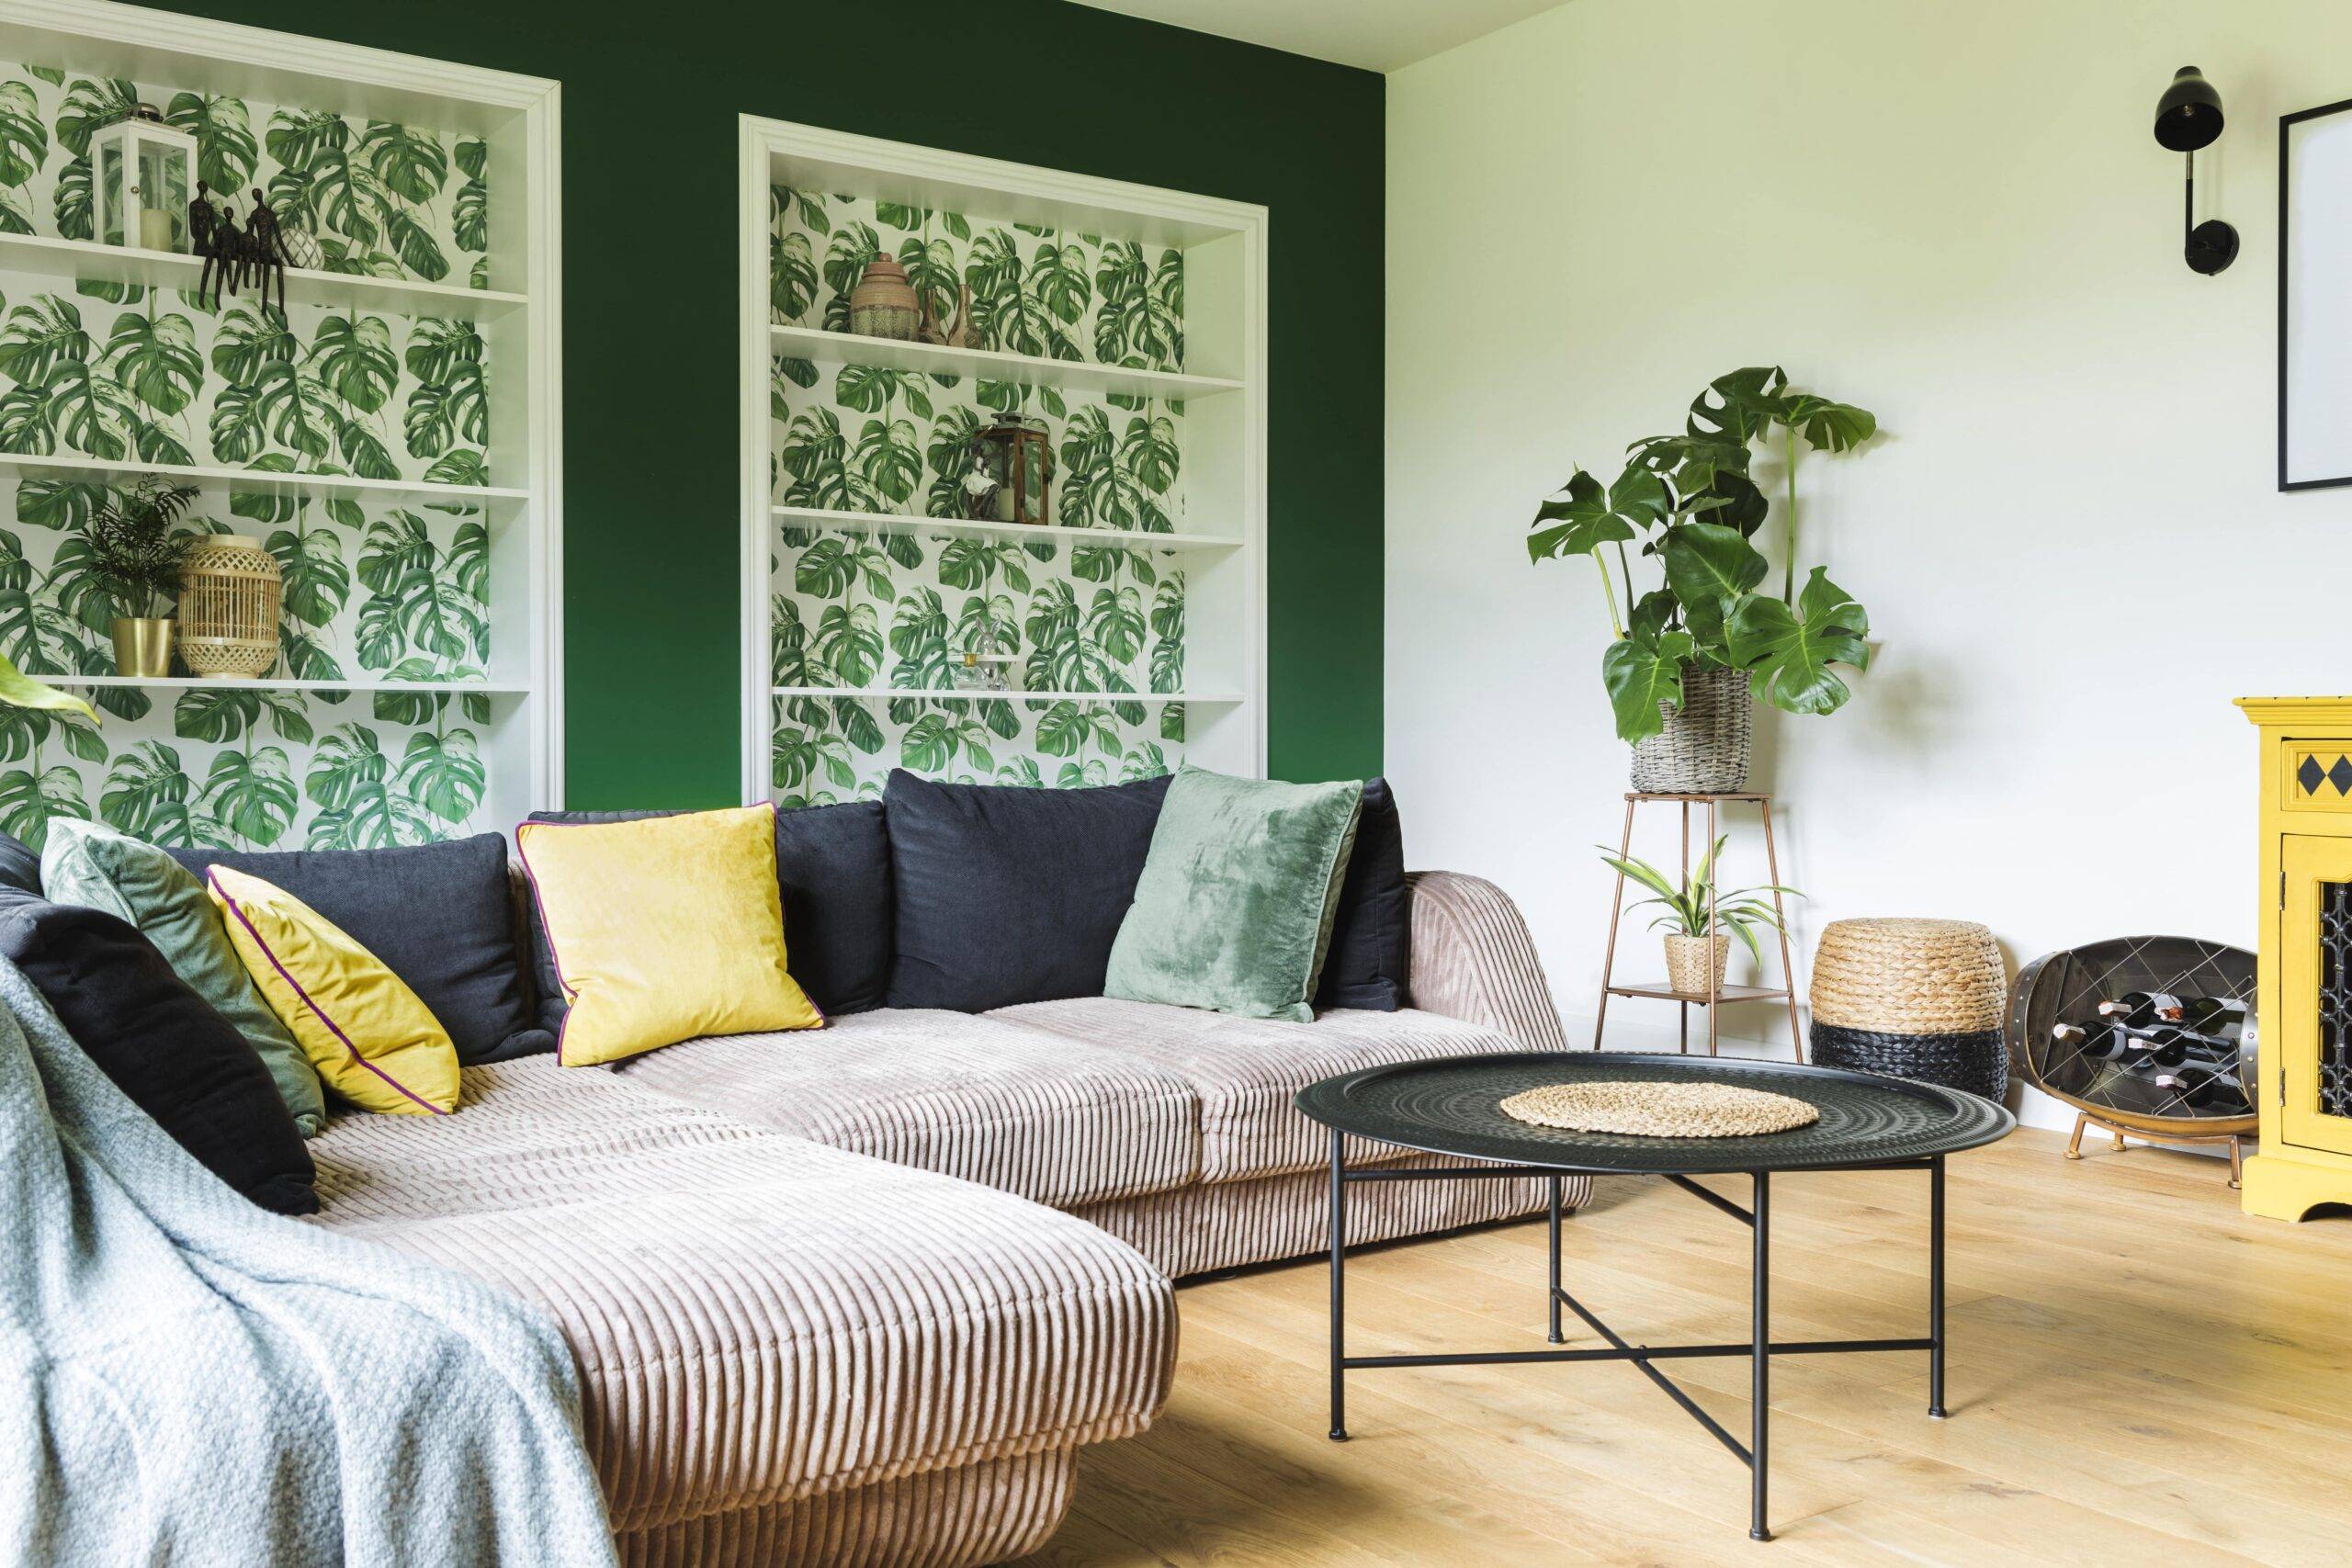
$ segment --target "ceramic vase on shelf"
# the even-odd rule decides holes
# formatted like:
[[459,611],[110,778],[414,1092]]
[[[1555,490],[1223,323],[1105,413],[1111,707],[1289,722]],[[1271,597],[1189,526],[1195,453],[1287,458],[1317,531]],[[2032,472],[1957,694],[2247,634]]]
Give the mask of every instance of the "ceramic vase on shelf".
[[1712,992],[1720,994],[1726,971],[1730,940],[1727,933],[1706,938],[1677,933],[1664,938],[1669,987],[1688,995],[1704,996]]
[[1631,782],[1635,790],[1646,794],[1736,794],[1746,790],[1750,763],[1754,704],[1747,671],[1691,663],[1683,669],[1683,699],[1679,710],[1659,704],[1666,728],[1632,747]]
[[869,263],[849,296],[850,332],[858,335],[904,341],[916,340],[922,325],[921,302],[903,267],[893,258],[884,254]]
[[169,674],[172,653],[173,621],[166,617],[141,617],[116,616],[110,629],[119,675],[146,678],[162,678]]

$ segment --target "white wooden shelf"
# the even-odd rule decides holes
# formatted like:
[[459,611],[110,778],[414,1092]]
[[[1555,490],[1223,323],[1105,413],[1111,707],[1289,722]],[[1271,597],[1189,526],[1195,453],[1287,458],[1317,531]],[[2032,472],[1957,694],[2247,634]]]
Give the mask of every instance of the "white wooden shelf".
[[1241,390],[1245,384],[1235,379],[1047,358],[990,350],[961,348],[791,326],[770,325],[771,348],[776,355],[830,364],[864,364],[1069,390],[1114,393],[1176,400],[1192,400]]
[[[404,316],[489,321],[526,307],[526,296],[447,284],[289,268],[285,273],[288,305],[317,305],[332,309],[382,311]],[[0,235],[0,271],[66,280],[86,279],[196,290],[204,267],[200,258],[172,253],[35,235]],[[238,298],[255,298],[250,288]]]
[[178,676],[154,677],[96,674],[83,675],[42,675],[36,677],[51,685],[83,689],[132,688],[154,690],[238,689],[318,693],[426,693],[499,696],[528,694],[528,686],[504,682],[356,678],[332,680],[266,677],[250,680]]
[[1171,694],[1031,690],[1006,692],[966,691],[941,688],[778,686],[771,688],[772,696],[887,700],[908,699],[926,701],[1074,701],[1091,704],[1136,703],[1149,705],[1179,704],[1206,705],[1238,704],[1245,699],[1237,693],[1181,693]]
[[786,526],[830,529],[856,533],[899,535],[922,533],[1016,541],[1066,542],[1167,551],[1233,549],[1245,544],[1241,537],[1179,532],[1156,533],[1147,531],[931,518],[779,505],[772,509],[779,523]]
[[0,475],[21,479],[48,478],[121,482],[151,475],[233,492],[369,498],[428,504],[437,502],[473,505],[527,500],[530,491],[514,488],[465,486],[409,479],[388,480],[345,475],[288,473],[225,466],[155,464],[102,458],[75,454],[43,456],[0,454]]

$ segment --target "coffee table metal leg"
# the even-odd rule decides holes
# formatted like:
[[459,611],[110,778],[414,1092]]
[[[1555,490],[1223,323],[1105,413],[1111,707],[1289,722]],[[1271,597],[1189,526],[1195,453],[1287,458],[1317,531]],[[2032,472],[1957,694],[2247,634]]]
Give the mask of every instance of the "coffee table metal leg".
[[1753,1177],[1752,1342],[1751,1437],[1749,1461],[1751,1471],[1751,1540],[1770,1540],[1767,1519],[1770,1333],[1769,1174],[1758,1170]]
[[1329,1374],[1330,1438],[1336,1442],[1347,1439],[1344,1419],[1343,1263],[1345,1238],[1345,1186],[1343,1161],[1343,1134],[1334,1130],[1330,1141]]
[[1549,1179],[1548,1234],[1549,1273],[1547,1340],[1555,1344],[1563,1343],[1562,1309],[1560,1298],[1561,1281],[1563,1179],[1555,1177]]
[[1929,1416],[1942,1420],[1948,1416],[1944,1401],[1945,1344],[1945,1228],[1946,1208],[1944,1156],[1937,1155],[1930,1160],[1931,1206],[1929,1335],[1931,1341]]

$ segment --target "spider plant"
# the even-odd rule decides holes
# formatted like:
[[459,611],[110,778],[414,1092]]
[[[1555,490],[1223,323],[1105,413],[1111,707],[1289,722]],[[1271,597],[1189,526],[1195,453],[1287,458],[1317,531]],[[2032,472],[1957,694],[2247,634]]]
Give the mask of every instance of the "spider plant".
[[1630,907],[1663,906],[1663,912],[1650,922],[1653,930],[1667,928],[1670,934],[1699,938],[1727,932],[1736,936],[1760,967],[1764,960],[1753,929],[1758,926],[1781,933],[1781,921],[1768,897],[1773,894],[1804,897],[1797,889],[1775,884],[1731,890],[1719,890],[1713,882],[1713,868],[1728,836],[1720,837],[1679,884],[1662,871],[1637,858],[1622,858],[1603,845],[1595,845],[1607,864],[1657,894]]

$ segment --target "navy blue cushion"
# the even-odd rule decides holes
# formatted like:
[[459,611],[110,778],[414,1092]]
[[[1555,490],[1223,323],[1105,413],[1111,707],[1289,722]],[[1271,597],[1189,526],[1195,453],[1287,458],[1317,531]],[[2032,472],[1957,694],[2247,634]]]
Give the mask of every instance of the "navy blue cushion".
[[42,894],[40,856],[21,840],[5,833],[0,833],[0,886],[37,895]]
[[410,987],[449,1033],[462,1064],[491,1062],[552,1051],[556,1041],[531,1016],[514,934],[506,840],[495,833],[456,840],[381,850],[250,852],[180,848],[170,852],[199,874],[215,863],[261,878],[305,903],[368,949]]
[[[882,804],[863,801],[777,811],[775,829],[777,872],[783,903],[788,969],[808,997],[828,1017],[869,1010],[885,1005],[892,939],[890,847]],[[532,908],[532,955],[542,1028],[559,1029],[567,1005],[536,908]],[[614,822],[679,814],[667,810],[534,812],[530,820],[564,823]]]
[[1325,965],[1314,1001],[1316,1007],[1396,1010],[1407,1005],[1409,962],[1409,908],[1399,818],[1393,792],[1382,777],[1365,782],[1356,839],[1344,877]]
[[280,1213],[317,1213],[314,1165],[292,1116],[259,1055],[232,1023],[174,972],[167,961],[135,927],[102,910],[52,903],[12,886],[0,889],[0,953],[17,967],[55,1012],[70,1036],[124,1093],[206,1168],[258,1205]]
[[1166,775],[1114,787],[1061,789],[942,784],[898,769],[885,789],[896,904],[895,939],[888,992],[889,1006],[977,1012],[1020,1003],[1102,995],[1111,949],[1135,894],[1170,780]]

